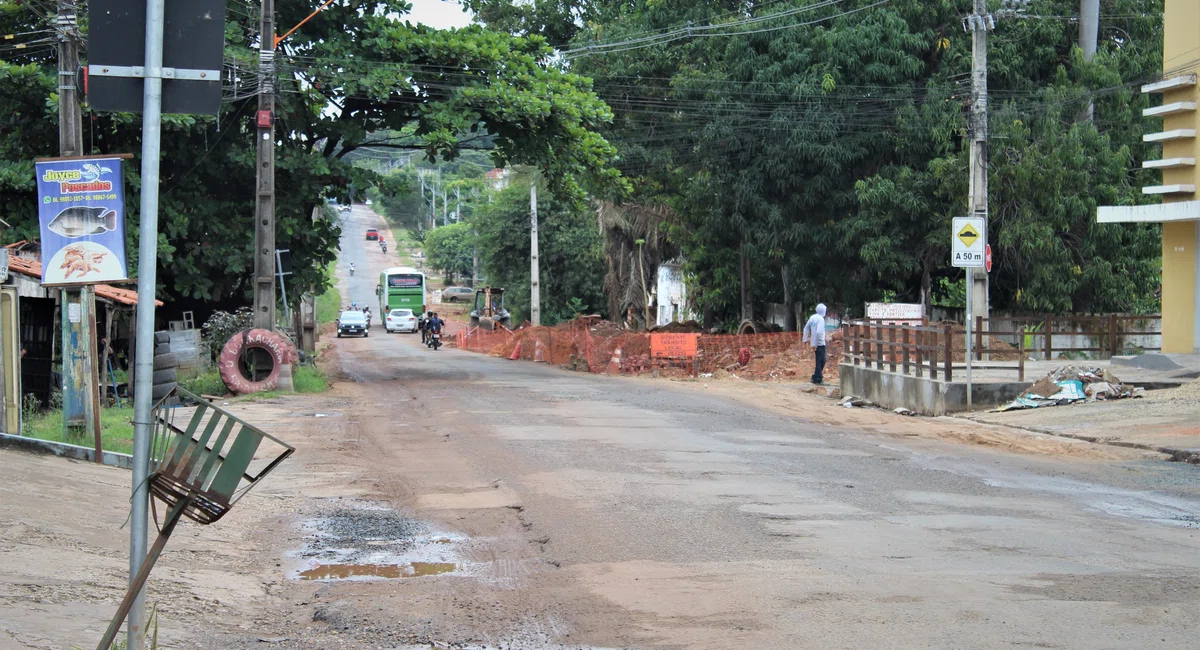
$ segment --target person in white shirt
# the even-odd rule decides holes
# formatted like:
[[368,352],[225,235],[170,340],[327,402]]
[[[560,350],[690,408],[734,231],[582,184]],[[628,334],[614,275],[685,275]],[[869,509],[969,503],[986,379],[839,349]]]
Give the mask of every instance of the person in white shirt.
[[815,354],[814,372],[811,379],[813,384],[819,385],[823,383],[823,372],[826,361],[826,332],[825,325],[826,305],[822,303],[817,305],[814,315],[809,318],[804,327],[802,342],[808,342],[813,347]]

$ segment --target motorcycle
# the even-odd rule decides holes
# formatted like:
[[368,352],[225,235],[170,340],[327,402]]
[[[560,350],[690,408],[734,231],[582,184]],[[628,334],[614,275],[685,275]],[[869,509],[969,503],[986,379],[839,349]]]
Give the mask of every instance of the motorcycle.
[[383,253],[387,253],[387,247],[386,243],[384,244],[382,244],[381,248]]
[[349,275],[352,276],[354,275],[355,271],[353,267],[352,266],[349,270]]
[[436,351],[441,345],[440,338],[440,332],[434,332],[431,334],[429,346]]

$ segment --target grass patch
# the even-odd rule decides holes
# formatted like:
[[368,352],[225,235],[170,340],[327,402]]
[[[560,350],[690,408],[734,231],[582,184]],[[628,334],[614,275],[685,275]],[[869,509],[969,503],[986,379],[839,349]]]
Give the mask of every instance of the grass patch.
[[[133,440],[133,407],[129,406],[123,408],[113,407],[101,409],[101,433],[103,450],[128,454],[132,452]],[[94,441],[91,435],[67,436],[63,428],[63,414],[60,408],[39,413],[25,419],[23,436],[51,441],[70,443],[90,448],[94,446]]]
[[318,324],[334,322],[339,318],[342,306],[342,296],[332,281],[335,274],[335,263],[329,265],[326,270],[326,276],[331,279],[331,283],[328,289],[316,297],[315,305],[316,316]]
[[214,369],[198,375],[180,380],[179,385],[185,389],[199,395],[206,395],[221,396],[226,395],[228,391],[220,375],[219,371]]
[[297,393],[319,393],[326,392],[329,388],[329,382],[324,372],[319,368],[315,366],[300,366],[293,375],[293,384]]

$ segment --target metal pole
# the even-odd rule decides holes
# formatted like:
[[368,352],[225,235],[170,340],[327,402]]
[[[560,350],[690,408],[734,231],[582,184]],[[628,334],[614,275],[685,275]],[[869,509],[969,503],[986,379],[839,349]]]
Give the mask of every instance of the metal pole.
[[280,291],[285,313],[285,318],[288,323],[291,323],[291,317],[290,308],[287,300],[285,283],[282,268],[280,250],[275,250],[275,259],[278,278],[280,285]]
[[274,91],[274,15],[273,0],[263,0],[261,7],[260,48],[259,52],[260,76],[256,141],[257,157],[257,179],[255,225],[255,262],[254,325],[259,328],[274,329],[275,325],[275,203],[275,161],[273,121]]
[[[130,578],[133,585],[147,554],[147,533],[149,494],[147,481],[150,461],[153,371],[155,297],[158,229],[159,189],[164,11],[165,0],[147,0],[143,121],[141,172],[137,324],[135,358],[134,431],[130,542]],[[144,595],[140,589],[129,614],[127,636],[129,650],[142,650],[145,640],[145,610]]]
[[531,183],[530,193],[531,211],[531,279],[530,283],[531,293],[530,317],[531,323],[535,326],[540,325],[540,277],[538,251],[538,225],[537,202],[537,181],[536,176]]
[[449,225],[448,216],[448,207],[447,196],[444,188],[442,191],[442,218],[443,226]]
[[[988,92],[987,81],[988,55],[987,40],[988,32],[994,25],[994,17],[988,14],[986,0],[974,0],[974,11],[969,20],[973,34],[972,88],[970,162],[970,192],[969,205],[972,216],[987,218],[989,209],[988,202]],[[968,274],[973,280],[967,287],[968,295],[974,294],[975,307],[980,315],[987,319],[989,314],[988,273]]]
[[968,289],[966,297],[966,332],[965,351],[967,380],[966,393],[966,403],[968,412],[972,410],[972,384],[973,380],[972,375],[973,364],[972,355],[972,323],[973,319],[972,310],[972,292],[969,290],[973,283],[974,269],[970,267],[966,267],[966,280]]

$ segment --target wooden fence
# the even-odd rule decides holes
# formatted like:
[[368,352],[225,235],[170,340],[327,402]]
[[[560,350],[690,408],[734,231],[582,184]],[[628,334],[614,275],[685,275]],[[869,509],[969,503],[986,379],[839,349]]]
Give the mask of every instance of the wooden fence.
[[931,379],[939,379],[939,368],[942,380],[949,381],[953,378],[952,366],[955,326],[949,324],[942,326],[897,324],[877,321],[850,321],[843,324],[843,363],[922,377],[928,372]]

